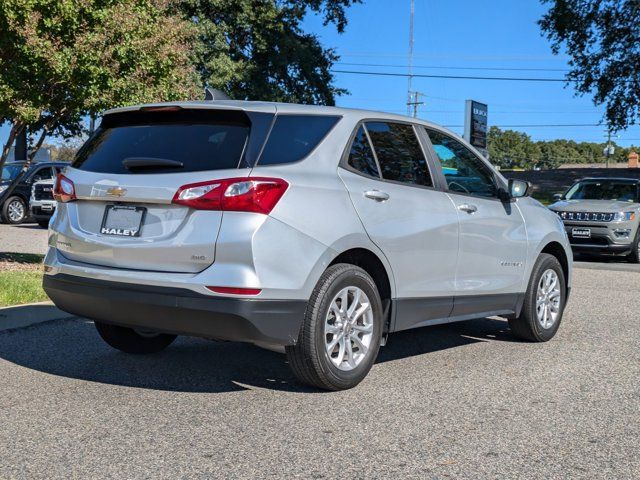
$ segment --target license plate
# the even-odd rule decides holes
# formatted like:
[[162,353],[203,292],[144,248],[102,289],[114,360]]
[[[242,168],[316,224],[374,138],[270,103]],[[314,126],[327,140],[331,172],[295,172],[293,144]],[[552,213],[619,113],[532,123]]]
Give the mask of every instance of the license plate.
[[51,211],[53,210],[53,206],[51,205],[42,205],[41,208],[44,211]]
[[117,205],[107,205],[104,214],[100,233],[106,235],[136,237],[140,236],[140,232],[146,211],[145,207]]
[[591,229],[587,228],[573,228],[572,231],[572,236],[578,238],[591,238]]

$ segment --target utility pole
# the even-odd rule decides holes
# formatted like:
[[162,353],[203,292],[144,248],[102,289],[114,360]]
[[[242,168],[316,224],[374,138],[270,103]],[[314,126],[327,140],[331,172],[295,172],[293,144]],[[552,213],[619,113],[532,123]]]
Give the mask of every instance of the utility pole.
[[[612,129],[608,128],[606,136],[607,138],[607,145],[605,148],[603,153],[605,154],[606,158],[606,168],[608,169],[610,166],[610,157],[615,153],[615,149],[612,144],[611,142],[612,136],[611,130]],[[615,134],[615,138],[619,138],[619,136]]]
[[425,96],[421,92],[415,91],[409,91],[408,96],[409,94],[409,101],[407,102],[409,115],[411,115],[415,118],[417,117],[418,107],[420,105],[424,105],[425,102],[419,100],[419,96]]
[[[407,103],[407,115],[411,115],[412,111],[412,105],[416,102],[413,102],[412,82],[413,78],[413,59],[414,37],[414,22],[415,4],[415,0],[410,0],[410,15],[409,38],[408,72],[409,73],[408,78]],[[414,118],[417,113],[416,107],[414,104],[413,108],[416,113],[414,113]]]

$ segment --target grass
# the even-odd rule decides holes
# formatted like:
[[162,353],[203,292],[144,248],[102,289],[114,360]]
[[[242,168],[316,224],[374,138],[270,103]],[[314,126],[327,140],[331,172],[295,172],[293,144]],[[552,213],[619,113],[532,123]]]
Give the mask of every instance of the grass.
[[43,301],[49,300],[42,288],[42,265],[43,256],[34,254],[8,253],[0,253],[0,307]]

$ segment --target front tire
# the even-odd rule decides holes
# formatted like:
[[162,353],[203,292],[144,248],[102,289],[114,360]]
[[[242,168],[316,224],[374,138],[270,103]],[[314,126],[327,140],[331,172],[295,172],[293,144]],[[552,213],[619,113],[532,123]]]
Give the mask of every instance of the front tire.
[[362,268],[348,264],[338,264],[328,268],[321,277],[312,294],[307,308],[297,344],[286,348],[289,364],[296,378],[303,383],[326,390],[342,390],[352,388],[361,382],[369,372],[375,361],[378,353],[383,326],[383,312],[380,296],[375,282]]
[[523,307],[519,317],[509,320],[509,325],[514,335],[524,340],[535,342],[545,342],[554,337],[560,325],[566,300],[566,281],[563,269],[556,257],[543,253],[538,258],[533,268],[528,287],[525,296]]
[[4,223],[13,224],[20,224],[27,218],[27,206],[23,199],[17,196],[12,196],[7,199],[2,207],[1,215]]
[[131,328],[123,327],[95,321],[95,325],[98,332],[101,337],[107,344],[116,349],[131,354],[145,354],[156,353],[163,350],[168,346],[176,339],[176,335],[148,332],[139,332]]
[[633,249],[631,253],[629,254],[627,258],[628,258],[629,262],[636,264],[640,263],[640,231],[636,234],[636,238],[633,245]]

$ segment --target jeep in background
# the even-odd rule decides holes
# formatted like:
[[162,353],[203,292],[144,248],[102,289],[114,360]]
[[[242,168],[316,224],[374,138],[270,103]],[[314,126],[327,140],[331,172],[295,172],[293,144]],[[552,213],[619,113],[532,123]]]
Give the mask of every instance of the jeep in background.
[[56,202],[53,197],[53,193],[54,179],[47,179],[34,182],[32,189],[30,201],[30,208],[31,216],[38,224],[41,228],[48,228],[50,218],[52,217],[56,207]]
[[34,163],[29,166],[27,171],[10,193],[6,194],[5,191],[11,187],[12,182],[22,174],[25,162],[7,162],[2,169],[0,180],[0,217],[1,223],[19,224],[28,219],[30,210],[29,206],[29,202],[31,195],[32,186],[35,182],[46,179],[53,180],[56,176],[68,164],[63,162],[58,162]]
[[569,237],[571,246],[575,253],[603,254],[625,256],[634,263],[640,263],[640,249],[638,228],[640,216],[640,180],[625,178],[584,178],[571,186],[567,192],[553,197],[557,201],[548,207],[560,216]]

